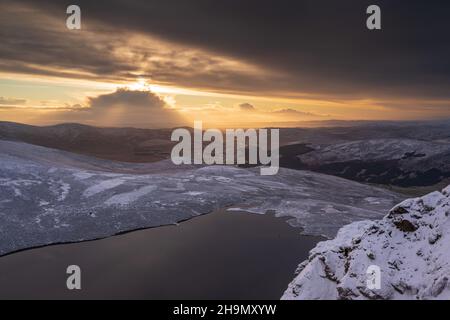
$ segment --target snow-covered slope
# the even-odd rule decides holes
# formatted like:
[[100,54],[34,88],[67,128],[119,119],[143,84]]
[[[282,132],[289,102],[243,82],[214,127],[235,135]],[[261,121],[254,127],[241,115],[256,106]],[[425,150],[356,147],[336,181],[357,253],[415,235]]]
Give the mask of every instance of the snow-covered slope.
[[[283,299],[450,299],[450,186],[441,192],[435,192],[420,198],[406,200],[392,209],[386,217],[381,220],[356,222],[342,228],[335,239],[319,243],[310,253],[310,258],[299,266],[298,274],[284,294]],[[367,282],[370,278],[367,274],[369,266],[379,266],[381,284],[379,288],[368,287]]]
[[336,175],[358,181],[406,186],[427,185],[433,185],[450,176],[450,144],[446,142],[439,142],[405,139],[370,139],[337,144],[323,147],[315,146],[316,150],[299,156],[298,157],[307,168],[324,173]]
[[171,224],[224,207],[234,205],[261,214],[273,209],[279,216],[292,216],[291,223],[302,227],[304,233],[333,237],[341,226],[354,221],[379,218],[383,212],[401,200],[400,196],[385,190],[364,185],[343,179],[305,171],[282,169],[277,176],[259,176],[259,168],[247,169],[224,166],[174,168],[170,163],[164,162],[143,165],[122,163],[97,159],[27,144],[0,140],[0,255],[25,248],[54,243],[78,241],[99,238],[134,229]]
[[372,139],[370,140],[361,140],[332,145],[314,151],[301,156],[300,157],[303,162],[313,165],[320,162],[322,164],[357,160],[366,161],[370,161],[412,159],[418,159],[435,155],[441,153],[450,151],[450,145],[447,143],[441,143],[415,140],[405,139]]

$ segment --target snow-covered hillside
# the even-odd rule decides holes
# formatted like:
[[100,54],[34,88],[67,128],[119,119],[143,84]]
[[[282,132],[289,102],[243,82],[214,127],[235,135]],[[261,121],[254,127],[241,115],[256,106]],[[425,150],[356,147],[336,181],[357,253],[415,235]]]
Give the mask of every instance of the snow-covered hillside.
[[447,143],[443,143],[404,139],[373,139],[365,140],[355,141],[328,146],[306,154],[299,156],[304,163],[314,165],[319,163],[322,164],[351,161],[357,160],[362,161],[403,160],[421,160],[438,154],[450,152],[450,145]]
[[174,223],[227,206],[241,207],[251,212],[262,213],[273,210],[280,216],[291,216],[290,223],[303,227],[303,233],[333,237],[341,226],[354,221],[379,218],[386,211],[401,200],[400,196],[385,190],[330,176],[304,171],[282,169],[277,176],[259,176],[259,168],[247,169],[224,166],[198,167],[174,167],[169,161],[150,164],[132,164],[107,161],[17,142],[0,141],[0,255],[26,248],[54,243],[69,242],[99,238],[131,230]]
[[445,141],[439,142],[405,139],[370,139],[341,143],[323,147],[313,146],[317,150],[297,156],[307,168],[317,171],[359,181],[383,184],[391,184],[405,186],[432,185],[440,182],[444,179],[450,177],[450,144]]
[[[381,220],[356,222],[342,228],[335,239],[319,243],[310,253],[310,258],[299,266],[298,274],[284,294],[283,299],[450,299],[450,186],[441,192],[435,192],[420,198],[406,200],[392,209],[386,217]],[[381,273],[381,287],[370,290],[367,284],[369,266],[379,266]]]

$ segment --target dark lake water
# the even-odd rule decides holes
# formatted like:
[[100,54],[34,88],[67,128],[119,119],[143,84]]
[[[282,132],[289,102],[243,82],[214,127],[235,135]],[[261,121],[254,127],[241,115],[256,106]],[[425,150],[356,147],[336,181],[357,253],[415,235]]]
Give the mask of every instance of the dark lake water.
[[[217,211],[182,223],[177,226],[167,226],[137,231],[96,241],[50,246],[20,252],[0,258],[0,299],[223,299],[279,299],[294,276],[294,272],[298,264],[307,258],[308,252],[321,238],[301,236],[298,229],[290,227],[285,220],[269,214],[261,215],[238,212]],[[82,273],[82,290],[72,292],[66,288],[66,267],[74,264],[80,266]]]

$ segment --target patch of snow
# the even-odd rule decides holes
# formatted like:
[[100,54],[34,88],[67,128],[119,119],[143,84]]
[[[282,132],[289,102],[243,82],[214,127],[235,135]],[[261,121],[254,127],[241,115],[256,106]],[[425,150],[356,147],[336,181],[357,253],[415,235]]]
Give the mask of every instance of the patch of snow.
[[148,194],[157,189],[158,188],[154,185],[148,185],[150,186],[145,186],[130,192],[123,193],[116,195],[105,201],[105,205],[109,206],[116,205],[122,206],[127,205],[131,203]]
[[86,189],[83,193],[83,197],[90,197],[102,192],[106,190],[112,189],[123,184],[126,180],[122,178],[114,178],[116,179],[112,179],[101,181],[101,182]]
[[380,203],[380,199],[372,197],[368,197],[364,199],[366,200],[364,201],[366,201],[371,204],[378,204]]
[[58,181],[60,188],[60,193],[57,199],[59,201],[64,201],[68,195],[71,189],[70,185],[67,183],[61,180]]
[[40,199],[39,204],[40,207],[49,205],[50,203],[46,201],[42,200],[41,201]]
[[191,196],[198,196],[203,194],[206,192],[191,191],[187,192],[183,193],[183,194]]
[[78,171],[74,173],[73,172],[73,176],[79,180],[83,180],[91,178],[91,177],[95,176],[95,174],[84,171]]

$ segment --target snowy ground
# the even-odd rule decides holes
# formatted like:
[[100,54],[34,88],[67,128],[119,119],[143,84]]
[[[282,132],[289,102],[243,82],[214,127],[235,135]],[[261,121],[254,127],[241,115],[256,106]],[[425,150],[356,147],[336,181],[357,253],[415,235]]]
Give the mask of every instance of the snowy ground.
[[72,242],[100,238],[126,231],[174,223],[221,208],[230,206],[261,214],[273,209],[278,216],[291,216],[290,224],[302,227],[303,233],[333,237],[340,227],[354,221],[379,218],[386,211],[401,200],[400,196],[385,190],[334,177],[311,172],[282,169],[277,176],[259,176],[259,168],[247,169],[221,166],[176,168],[168,161],[151,164],[129,164],[107,161],[17,142],[0,141],[0,255],[27,248],[55,243]]
[[298,156],[305,168],[324,173],[334,175],[361,182],[402,186],[402,187],[421,186],[431,186],[439,183],[450,176],[450,144],[446,141],[430,141],[390,138],[392,139],[373,139],[347,142],[326,146],[316,145],[312,147],[316,150]]
[[317,150],[298,157],[306,164],[313,165],[353,161],[357,160],[362,161],[404,160],[405,164],[410,163],[414,163],[441,154],[446,154],[450,152],[450,145],[446,142],[436,142],[406,139],[372,139],[368,140],[355,141],[337,144],[320,148],[316,146]]
[[[284,294],[283,299],[429,299],[450,299],[450,186],[441,192],[434,192],[421,198],[406,200],[391,210],[389,214],[381,220],[356,222],[342,228],[335,239],[319,243],[310,253],[310,258],[299,266],[297,275]],[[371,288],[367,286],[367,271],[370,265],[380,267],[380,288]]]

